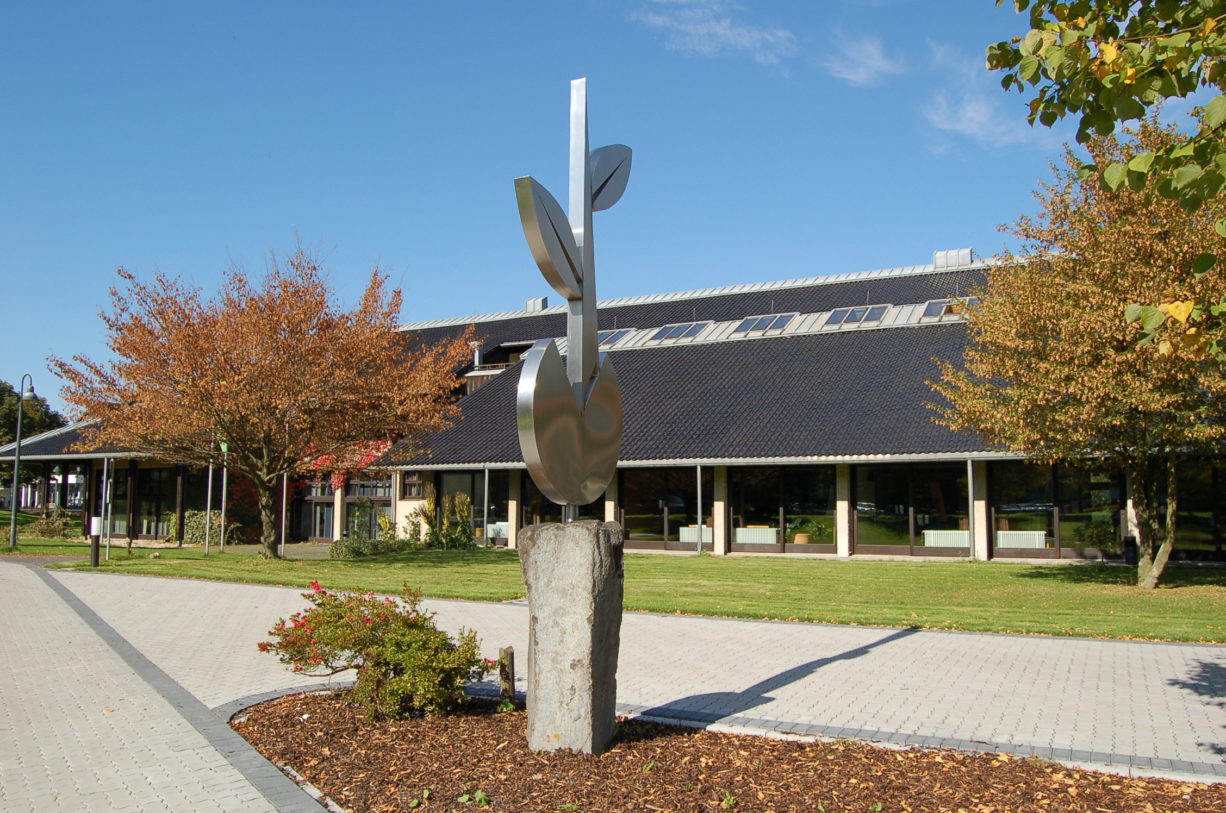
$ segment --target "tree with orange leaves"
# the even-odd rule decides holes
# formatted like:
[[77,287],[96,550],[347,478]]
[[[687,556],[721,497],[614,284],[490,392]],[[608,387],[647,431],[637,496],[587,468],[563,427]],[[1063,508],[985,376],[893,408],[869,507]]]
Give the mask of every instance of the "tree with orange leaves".
[[[941,380],[933,385],[949,402],[935,407],[941,423],[957,430],[970,430],[1038,462],[1074,462],[1124,470],[1128,477],[1137,518],[1139,551],[1138,586],[1156,587],[1174,544],[1179,462],[1195,455],[1220,454],[1226,441],[1226,369],[1189,341],[1137,343],[1141,327],[1122,318],[1131,302],[1153,301],[1190,302],[1226,291],[1226,271],[1220,263],[1200,274],[1194,258],[1211,251],[1226,257],[1226,242],[1211,226],[1226,213],[1226,200],[1218,198],[1189,214],[1177,202],[1127,188],[1111,191],[1080,171],[1083,159],[1069,149],[1054,178],[1036,193],[1042,209],[1036,217],[1023,217],[1009,230],[1023,242],[1023,251],[991,268],[981,302],[969,308],[970,343],[962,365],[940,362]],[[1086,145],[1095,164],[1125,162],[1138,153],[1163,149],[1180,136],[1148,119],[1126,138],[1095,136]],[[1165,520],[1159,513],[1165,496]]]
[[325,455],[344,468],[373,444],[443,428],[457,413],[453,395],[459,383],[456,371],[470,352],[467,335],[431,346],[415,345],[396,327],[402,299],[400,290],[386,290],[386,278],[375,270],[357,305],[348,311],[337,308],[317,262],[300,250],[281,265],[276,260],[258,285],[241,270],[230,270],[216,298],[202,299],[201,291],[160,273],[146,283],[120,268],[121,284],[110,289],[111,310],[102,314],[114,360],[102,364],[79,354],[70,362],[52,357],[51,367],[68,382],[61,393],[75,416],[96,421],[81,442],[93,446],[105,443],[146,451],[169,462],[201,465],[217,459],[219,444],[228,446],[228,465],[251,480],[258,494],[264,556],[277,557],[275,495],[281,475],[298,472]]

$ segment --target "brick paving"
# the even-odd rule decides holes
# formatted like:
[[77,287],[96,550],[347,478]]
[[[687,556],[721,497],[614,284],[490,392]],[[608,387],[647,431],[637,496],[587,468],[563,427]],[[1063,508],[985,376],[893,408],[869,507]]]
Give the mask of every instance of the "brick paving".
[[[624,617],[618,691],[620,711],[724,729],[857,737],[891,743],[1007,751],[1132,772],[1226,781],[1226,647],[1016,636],[736,620],[633,613]],[[310,809],[300,798],[278,794],[249,753],[209,740],[211,728],[164,698],[176,689],[219,721],[252,697],[283,692],[304,682],[255,647],[275,620],[306,605],[296,589],[73,572],[38,573],[24,566],[0,566],[0,678],[0,809]],[[523,602],[489,603],[429,600],[443,628],[475,628],[489,657],[508,644],[526,661],[527,610]],[[149,664],[139,674],[54,590],[50,580]],[[160,675],[169,689],[151,686],[148,674]]]

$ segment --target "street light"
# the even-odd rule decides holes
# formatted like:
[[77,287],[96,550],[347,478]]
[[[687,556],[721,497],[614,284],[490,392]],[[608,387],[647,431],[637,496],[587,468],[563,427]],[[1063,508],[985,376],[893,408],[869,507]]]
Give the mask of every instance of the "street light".
[[24,402],[35,398],[32,380],[32,376],[25,374],[19,383],[18,389],[21,393],[17,403],[17,414],[16,437],[14,452],[14,467],[12,483],[12,491],[10,503],[10,525],[9,548],[14,549],[17,545],[16,518],[19,500],[18,495],[18,487],[20,460],[20,451],[22,428],[22,419],[24,411]]

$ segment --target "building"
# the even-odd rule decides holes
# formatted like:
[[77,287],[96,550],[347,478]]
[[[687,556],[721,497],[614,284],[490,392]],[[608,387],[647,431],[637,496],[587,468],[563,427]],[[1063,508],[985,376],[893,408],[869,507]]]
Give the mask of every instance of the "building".
[[[968,341],[961,308],[985,281],[986,264],[965,249],[937,252],[929,265],[604,301],[600,307],[600,340],[619,373],[626,421],[618,474],[603,500],[583,508],[583,515],[623,523],[629,549],[696,550],[699,544],[716,554],[750,552],[850,556],[911,556],[986,559],[1099,559],[1121,555],[1126,537],[1133,535],[1126,484],[1118,474],[1031,464],[974,436],[937,426],[927,404],[940,398],[926,383],[937,376],[936,359],[959,359]],[[538,493],[521,461],[514,419],[518,358],[536,339],[565,336],[565,308],[530,299],[525,310],[404,326],[420,342],[436,341],[475,323],[480,339],[458,423],[426,441],[423,449],[395,448],[381,461],[397,473],[396,522],[403,524],[424,495],[474,494],[474,521],[486,537],[514,546],[519,527],[559,519],[561,511]],[[1181,501],[1178,557],[1223,558],[1224,477],[1219,465],[1188,466]]]
[[[927,265],[610,300],[600,303],[601,350],[609,353],[621,382],[626,427],[617,475],[603,499],[581,509],[583,516],[622,522],[630,550],[708,550],[714,553],[779,553],[825,556],[954,557],[976,559],[1100,559],[1120,556],[1133,529],[1126,482],[1116,473],[1038,465],[937,424],[927,404],[940,398],[926,383],[937,376],[936,359],[960,359],[968,339],[962,308],[984,283],[987,265],[964,249],[938,252]],[[478,337],[461,402],[462,417],[445,432],[394,447],[377,462],[384,472],[335,490],[326,478],[307,482],[292,506],[291,536],[331,540],[381,514],[403,529],[429,497],[438,506],[461,491],[473,499],[472,521],[481,539],[514,547],[518,531],[527,524],[560,520],[560,510],[537,491],[522,463],[514,419],[519,357],[538,339],[554,337],[565,354],[565,308],[532,298],[523,310],[404,325],[411,342],[434,342],[475,325]],[[130,455],[123,459],[125,533],[168,533],[168,505],[181,520],[183,506],[199,504],[203,475]],[[1226,560],[1226,473],[1216,460],[1186,465],[1181,482],[1177,557]],[[23,460],[90,467],[92,488],[83,503],[97,505],[102,454],[69,454],[73,427],[23,441]]]

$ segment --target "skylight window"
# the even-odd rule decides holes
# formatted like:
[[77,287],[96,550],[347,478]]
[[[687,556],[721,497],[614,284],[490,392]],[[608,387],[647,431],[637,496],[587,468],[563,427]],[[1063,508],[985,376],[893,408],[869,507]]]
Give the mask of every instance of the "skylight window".
[[964,299],[950,299],[936,300],[928,302],[922,314],[920,319],[933,319],[959,315],[963,313],[966,307],[976,305],[979,301],[979,297],[968,297]]
[[651,337],[650,341],[674,341],[683,338],[692,338],[712,323],[707,322],[687,323],[666,326],[661,328]]
[[832,311],[825,324],[827,326],[835,326],[840,325],[844,322],[851,310],[848,308],[843,308]]
[[880,304],[836,309],[831,312],[823,327],[831,327],[857,325],[879,322],[883,319],[891,306],[887,304]]
[[731,335],[740,335],[752,333],[762,333],[779,332],[786,328],[798,314],[791,314],[777,314],[749,317],[745,319],[732,331]]
[[631,329],[621,329],[617,330],[602,331],[598,333],[599,346],[603,347],[613,345],[632,332]]

